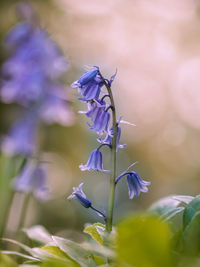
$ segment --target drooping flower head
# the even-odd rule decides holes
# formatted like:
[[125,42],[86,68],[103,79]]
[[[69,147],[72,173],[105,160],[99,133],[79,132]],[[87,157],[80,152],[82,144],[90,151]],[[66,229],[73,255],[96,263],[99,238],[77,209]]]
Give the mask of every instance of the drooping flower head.
[[79,201],[81,205],[82,205],[86,208],[90,208],[92,205],[91,201],[89,200],[82,190],[83,183],[82,183],[77,187],[73,187],[73,191],[71,195],[68,198],[68,200],[75,199]]
[[115,179],[115,183],[117,184],[120,180],[121,178],[126,176],[127,180],[127,182],[129,193],[129,198],[132,199],[135,195],[136,197],[140,195],[140,192],[148,192],[148,190],[147,185],[148,187],[151,183],[152,182],[145,181],[141,179],[137,172],[133,171],[130,171],[128,170],[138,162],[136,162],[132,164],[123,172]]
[[80,204],[86,208],[91,208],[97,215],[101,217],[106,221],[107,219],[107,215],[105,211],[103,212],[101,212],[101,211],[97,209],[92,206],[92,202],[89,199],[85,194],[82,189],[83,183],[82,183],[77,187],[73,187],[73,190],[72,194],[68,197],[68,200],[74,199],[78,201]]
[[84,165],[82,164],[79,166],[82,171],[87,171],[85,170],[89,171],[94,170],[104,172],[109,172],[109,170],[104,170],[103,167],[102,154],[100,150],[98,149],[93,151],[92,152],[87,163],[87,164]]
[[48,188],[46,184],[46,170],[44,166],[42,164],[33,162],[29,161],[31,162],[26,163],[26,164],[20,173],[13,181],[13,186],[15,190],[15,191],[24,193],[28,194],[29,193],[33,193],[33,194],[37,199],[41,200],[45,200],[49,199],[50,193]]
[[104,83],[102,79],[99,74],[99,69],[100,68],[96,67],[95,68],[91,70],[84,73],[79,79],[70,85],[74,88],[78,87],[78,89],[79,93],[84,97],[79,98],[79,100],[86,101],[97,99],[98,99],[100,94],[101,88],[102,87]]
[[127,174],[127,182],[129,193],[129,198],[132,199],[135,195],[136,197],[140,195],[140,192],[148,192],[148,190],[147,185],[148,187],[151,183],[147,181],[142,180],[138,174],[134,171],[133,171]]

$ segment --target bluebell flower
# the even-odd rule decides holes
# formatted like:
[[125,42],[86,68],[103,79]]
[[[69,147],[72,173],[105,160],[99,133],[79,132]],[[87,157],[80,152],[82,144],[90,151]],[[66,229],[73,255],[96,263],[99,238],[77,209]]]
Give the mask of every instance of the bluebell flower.
[[90,128],[89,129],[97,132],[101,134],[103,132],[107,132],[108,130],[110,119],[110,113],[104,109],[98,109],[98,110],[95,120],[93,121],[93,125],[88,124],[90,125]]
[[133,171],[127,174],[127,181],[129,193],[129,198],[132,199],[135,195],[136,197],[140,195],[140,192],[148,192],[148,190],[147,186],[151,184],[152,183],[142,180],[140,177],[135,171]]
[[102,111],[104,111],[106,106],[106,102],[103,100],[97,100],[93,101],[89,101],[88,104],[88,110],[86,111],[80,111],[78,112],[84,114],[92,120],[92,122],[96,122],[95,121],[99,115],[100,113],[101,115]]
[[115,183],[117,184],[121,178],[125,176],[127,177],[127,181],[129,193],[129,198],[132,199],[135,195],[136,197],[140,195],[140,192],[147,192],[148,190],[147,185],[148,187],[151,183],[152,182],[145,181],[141,179],[137,172],[133,171],[129,171],[130,168],[134,166],[137,162],[135,162],[132,164],[123,172],[116,178],[115,179]]
[[48,124],[57,123],[62,124],[60,125],[66,126],[71,125],[74,121],[74,115],[70,108],[67,100],[65,95],[60,90],[56,90],[54,89],[49,93],[41,104],[41,105],[38,111],[38,115],[42,120]]
[[[100,138],[100,137],[97,139],[99,143],[100,142],[102,144],[108,145],[108,146],[112,147],[113,131],[113,127],[111,127],[111,128],[107,133],[104,139]],[[117,153],[119,148],[121,149],[127,146],[125,145],[127,144],[120,144],[121,130],[120,126],[118,124],[117,127],[117,134],[116,147],[116,151]]]
[[100,94],[101,88],[104,84],[103,80],[98,73],[99,73],[99,68],[97,67],[93,68],[95,69],[85,72],[79,79],[70,85],[74,88],[78,87],[78,92],[84,97],[79,98],[79,100],[86,101],[92,100],[95,99],[97,100],[98,99]]
[[82,183],[77,187],[73,187],[73,191],[71,195],[68,198],[68,200],[74,199],[78,200],[80,204],[86,208],[91,208],[97,215],[101,217],[106,221],[107,219],[107,215],[105,211],[104,212],[104,213],[93,207],[91,202],[90,200],[85,194],[82,190],[83,183]]
[[15,191],[27,194],[32,193],[37,199],[41,200],[45,200],[49,199],[50,193],[48,188],[46,184],[46,171],[44,167],[39,163],[32,162],[28,162],[24,167],[21,172],[13,181],[13,187]]
[[68,198],[69,200],[74,199],[78,200],[82,206],[83,205],[86,208],[90,208],[92,205],[91,201],[89,200],[82,190],[83,183],[82,183],[77,187],[73,187],[73,191],[71,195]]
[[8,34],[6,40],[6,45],[15,46],[14,52],[11,58],[6,61],[3,65],[3,73],[9,78],[4,80],[1,90],[1,97],[3,101],[7,103],[14,102],[18,102],[19,104],[26,105],[35,101],[41,101],[41,97],[43,99],[51,86],[56,83],[56,79],[67,69],[67,63],[55,44],[44,30],[35,25],[28,22],[24,22],[13,28]]
[[93,69],[84,73],[77,81],[73,82],[71,86],[74,88],[78,87],[82,87],[83,86],[89,82],[94,80],[98,73],[99,70],[96,66],[95,69]]
[[117,74],[117,68],[115,72],[111,77],[109,81],[108,79],[108,83],[111,88],[111,86]]
[[3,140],[1,144],[1,150],[6,154],[11,156],[14,155],[21,154],[27,156],[29,156],[35,153],[36,147],[36,141],[37,123],[36,119],[32,117],[28,117],[25,119],[23,119],[16,122],[13,126],[8,134]]
[[101,151],[97,149],[97,150],[92,151],[92,152],[87,163],[87,164],[84,165],[82,164],[79,166],[82,171],[84,171],[89,170],[87,171],[95,170],[103,172],[109,172],[109,170],[104,170],[103,168],[102,155]]

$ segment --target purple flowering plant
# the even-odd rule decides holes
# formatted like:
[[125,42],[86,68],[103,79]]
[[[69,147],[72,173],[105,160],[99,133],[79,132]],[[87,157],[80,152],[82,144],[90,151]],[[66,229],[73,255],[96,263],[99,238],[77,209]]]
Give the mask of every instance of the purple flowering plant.
[[[113,226],[116,187],[120,186],[121,181],[126,178],[129,199],[140,196],[141,192],[147,193],[151,182],[143,180],[133,168],[137,162],[132,163],[126,170],[117,173],[120,168],[117,156],[119,151],[127,146],[120,141],[123,132],[122,125],[126,124],[133,125],[118,115],[114,97],[114,82],[117,72],[109,78],[104,77],[99,67],[95,66],[86,71],[78,80],[72,83],[72,88],[77,88],[79,96],[78,100],[85,104],[87,108],[79,113],[85,115],[89,121],[87,123],[89,129],[96,134],[97,145],[90,154],[89,158],[79,165],[81,172],[101,172],[109,177],[109,190],[108,203],[105,210],[97,207],[93,200],[85,194],[84,183],[75,186],[68,200],[77,200],[85,209],[89,209],[102,219],[103,223],[86,224],[83,231],[91,237],[80,243],[58,236],[49,234],[43,226],[35,225],[27,229],[23,229],[30,197],[34,198],[40,201],[48,201],[51,197],[51,191],[48,185],[48,162],[43,160],[43,151],[39,142],[39,131],[42,124],[52,124],[56,123],[66,126],[71,125],[74,119],[65,90],[65,85],[59,80],[68,68],[68,63],[55,43],[39,23],[33,7],[27,1],[16,6],[21,21],[10,30],[5,39],[5,45],[8,51],[9,57],[3,65],[2,70],[0,97],[1,101],[6,104],[14,103],[21,107],[23,115],[15,121],[6,135],[1,137],[0,145],[2,157],[10,160],[8,168],[9,176],[2,177],[9,182],[10,197],[4,212],[0,209],[0,266],[7,267],[14,266],[91,267],[99,266],[106,267],[131,266],[142,267],[155,266],[174,267],[199,266],[200,260],[199,230],[200,214],[200,196],[171,195],[156,202],[145,213],[129,216]],[[21,193],[23,204],[21,209],[17,208],[14,212],[19,213],[17,233],[9,233],[16,240],[5,238],[5,232],[13,198],[16,192]],[[110,168],[106,166],[104,156],[103,147],[112,154]],[[19,246],[16,251],[10,251],[8,243]],[[19,230],[23,230],[29,240],[21,238]],[[15,255],[14,261],[7,255]],[[3,197],[7,196],[9,192],[4,192]]]
[[[9,31],[5,38],[4,44],[7,50],[9,56],[2,66],[2,81],[0,89],[0,98],[3,103],[7,104],[14,103],[20,106],[22,111],[22,117],[15,121],[6,136],[1,136],[0,148],[3,154],[14,159],[20,159],[22,163],[17,172],[13,172],[14,177],[11,183],[12,190],[9,203],[11,203],[15,192],[23,193],[28,197],[25,197],[24,205],[27,209],[27,202],[31,195],[40,201],[44,201],[50,199],[50,190],[47,185],[48,164],[43,161],[43,152],[40,147],[38,135],[41,124],[51,124],[56,123],[64,126],[68,126],[72,124],[74,120],[74,116],[69,103],[69,99],[66,93],[65,86],[60,81],[60,77],[65,73],[68,68],[68,63],[56,44],[50,37],[46,30],[41,27],[38,21],[35,10],[30,3],[25,1],[17,4],[17,11],[21,21]],[[10,211],[8,206],[5,216],[1,216],[0,225],[0,238],[3,236],[7,215]],[[18,228],[21,228],[24,218],[22,218]]]
[[[117,154],[119,147],[120,149],[125,148],[126,144],[120,145],[121,129],[120,124],[123,123],[131,124],[120,119],[117,121],[116,108],[112,91],[112,84],[116,76],[117,72],[109,79],[105,78],[100,71],[99,67],[94,66],[91,70],[86,71],[79,79],[72,84],[72,88],[78,88],[78,92],[81,96],[79,100],[87,103],[88,110],[78,112],[86,115],[92,122],[88,123],[89,129],[96,132],[98,136],[97,140],[100,144],[97,149],[93,150],[86,164],[82,164],[79,166],[82,171],[97,171],[110,173],[110,187],[109,200],[107,212],[102,216],[102,212],[98,211],[98,214],[105,220],[106,228],[108,232],[112,231],[115,194],[115,189],[121,178],[126,176],[129,194],[129,198],[131,199],[135,196],[139,196],[141,192],[147,192],[150,183],[141,179],[139,175],[134,171],[128,171],[134,164],[130,165],[127,170],[118,176],[116,172],[117,162]],[[73,189],[73,193],[68,198],[69,200],[73,198],[77,200],[86,208],[93,208],[91,201],[86,196],[81,189],[84,184],[80,184],[79,187]],[[107,146],[111,150],[112,156],[112,165],[110,170],[105,170],[103,167],[103,158],[102,153],[100,150],[103,146]],[[105,94],[102,89],[104,87],[108,90]]]

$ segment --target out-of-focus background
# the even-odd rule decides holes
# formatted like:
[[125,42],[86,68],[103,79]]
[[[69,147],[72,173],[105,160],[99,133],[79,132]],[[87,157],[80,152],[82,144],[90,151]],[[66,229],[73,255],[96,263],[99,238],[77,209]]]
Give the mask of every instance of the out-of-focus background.
[[[105,77],[110,77],[117,68],[118,73],[113,85],[113,93],[116,101],[118,118],[122,115],[123,119],[136,124],[136,127],[126,125],[122,126],[122,135],[121,142],[127,144],[127,148],[119,151],[118,156],[118,172],[122,171],[135,161],[139,161],[135,168],[142,178],[152,183],[148,194],[143,194],[132,200],[128,200],[127,186],[125,180],[118,185],[116,201],[115,222],[129,213],[147,208],[155,200],[170,194],[199,194],[200,184],[200,9],[200,1],[176,0],[171,1],[165,0],[75,0],[38,0],[32,2],[39,15],[41,24],[58,44],[70,63],[70,67],[64,78],[76,117],[75,123],[70,127],[64,127],[56,125],[43,127],[41,131],[41,144],[45,152],[45,157],[49,162],[49,183],[52,190],[52,200],[42,204],[32,200],[26,225],[43,224],[52,232],[66,232],[72,229],[80,230],[85,222],[94,222],[98,220],[97,216],[90,211],[83,208],[75,201],[68,202],[65,198],[71,193],[73,187],[84,181],[85,192],[97,207],[106,209],[109,185],[109,177],[103,174],[82,172],[78,169],[79,164],[87,162],[90,153],[97,145],[95,134],[88,130],[87,121],[82,115],[78,114],[78,110],[86,108],[77,101],[77,91],[70,88],[70,84],[82,74],[86,65],[98,65]],[[3,39],[5,35],[17,22],[15,6],[18,1],[1,0],[0,17],[0,61],[1,65],[8,56],[3,45]],[[20,110],[16,105],[7,105],[0,103],[0,127],[1,135],[5,135]],[[16,195],[8,228],[13,231],[16,226],[22,201],[22,195]],[[109,162],[110,158],[108,150],[103,149],[105,168],[109,168]]]

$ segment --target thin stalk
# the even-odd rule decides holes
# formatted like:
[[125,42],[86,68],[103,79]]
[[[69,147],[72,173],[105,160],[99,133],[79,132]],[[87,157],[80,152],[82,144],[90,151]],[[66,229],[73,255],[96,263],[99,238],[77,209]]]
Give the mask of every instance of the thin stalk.
[[24,198],[22,207],[19,221],[17,229],[17,236],[20,236],[20,232],[24,225],[27,213],[27,211],[29,204],[31,194],[29,193],[27,194],[26,194]]
[[90,208],[96,212],[97,213],[101,215],[104,219],[106,222],[107,218],[106,215],[102,212],[92,206]]
[[106,225],[106,229],[109,233],[110,232],[112,231],[113,217],[114,204],[115,196],[115,189],[116,183],[115,185],[116,171],[116,149],[117,133],[117,129],[116,112],[113,95],[111,89],[111,88],[109,85],[100,73],[99,74],[103,80],[106,87],[109,95],[110,97],[110,102],[113,108],[112,109],[112,113],[113,135],[111,152],[112,154],[112,165],[110,179],[110,187],[109,196],[108,211]]
[[[2,239],[4,236],[10,213],[14,197],[15,191],[13,190],[9,190],[8,195],[9,193],[8,199],[7,201],[5,210],[1,220],[2,220],[0,230],[0,250],[2,247]],[[18,175],[23,168],[25,164],[27,159],[25,158],[22,159],[22,161],[17,170],[16,173],[14,172],[13,171],[14,157],[9,164],[8,168],[9,172],[6,178],[9,179],[16,175],[17,173]],[[10,171],[11,169],[11,173]]]
[[1,250],[3,245],[2,243],[2,239],[4,236],[4,235],[8,221],[10,212],[12,205],[14,197],[14,193],[16,193],[12,190],[10,193],[9,198],[7,202],[7,208],[6,208],[4,213],[3,216],[3,221],[0,231],[0,248]]

